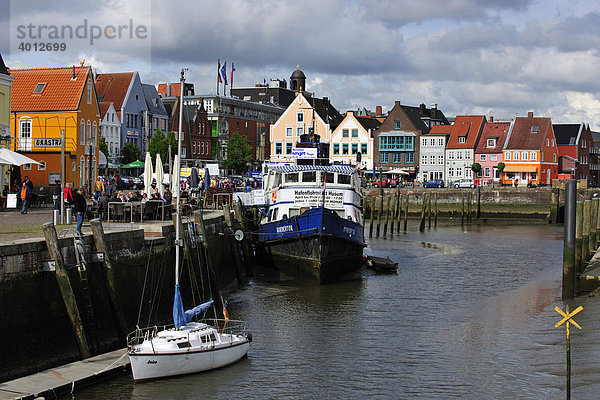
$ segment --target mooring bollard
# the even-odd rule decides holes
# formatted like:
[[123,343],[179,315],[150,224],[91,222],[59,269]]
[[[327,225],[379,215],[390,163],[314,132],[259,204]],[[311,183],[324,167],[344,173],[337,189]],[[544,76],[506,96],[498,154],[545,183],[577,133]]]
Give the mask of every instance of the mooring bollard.
[[575,289],[576,270],[575,255],[576,221],[576,214],[577,196],[575,182],[574,180],[568,180],[566,184],[565,197],[564,235],[563,266],[562,300],[570,299],[574,297]]

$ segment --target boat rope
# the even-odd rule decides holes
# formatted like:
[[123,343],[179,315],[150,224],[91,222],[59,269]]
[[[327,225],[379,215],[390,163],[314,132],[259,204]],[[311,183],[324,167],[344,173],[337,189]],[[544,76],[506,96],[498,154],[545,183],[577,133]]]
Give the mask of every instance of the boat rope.
[[128,352],[127,351],[116,360],[108,366],[97,372],[94,374],[100,374],[111,368],[114,365],[120,361],[126,356],[127,356]]

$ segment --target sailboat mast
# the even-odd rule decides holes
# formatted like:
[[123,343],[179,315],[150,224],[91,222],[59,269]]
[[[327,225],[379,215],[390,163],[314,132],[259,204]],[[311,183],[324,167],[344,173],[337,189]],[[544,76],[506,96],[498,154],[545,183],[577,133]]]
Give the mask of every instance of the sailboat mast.
[[180,90],[179,109],[180,107],[179,118],[178,145],[177,147],[178,161],[180,163],[179,167],[175,166],[177,172],[176,181],[176,223],[175,230],[176,234],[175,273],[175,284],[179,285],[180,246],[180,232],[179,228],[180,220],[180,182],[181,160],[181,148],[182,136],[183,102],[185,78],[184,74],[186,69],[181,70],[180,84],[181,88]]

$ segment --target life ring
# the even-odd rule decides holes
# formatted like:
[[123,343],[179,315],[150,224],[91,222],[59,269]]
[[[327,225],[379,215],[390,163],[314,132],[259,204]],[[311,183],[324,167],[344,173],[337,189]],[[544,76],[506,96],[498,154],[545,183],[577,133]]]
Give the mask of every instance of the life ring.
[[277,193],[278,192],[274,191],[272,193],[272,202],[275,203],[277,198]]

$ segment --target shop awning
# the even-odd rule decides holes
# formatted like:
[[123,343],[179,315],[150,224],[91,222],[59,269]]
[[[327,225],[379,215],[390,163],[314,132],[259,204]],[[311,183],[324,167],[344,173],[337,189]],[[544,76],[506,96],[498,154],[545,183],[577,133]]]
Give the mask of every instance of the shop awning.
[[538,170],[539,165],[516,165],[506,164],[503,172],[537,172]]

